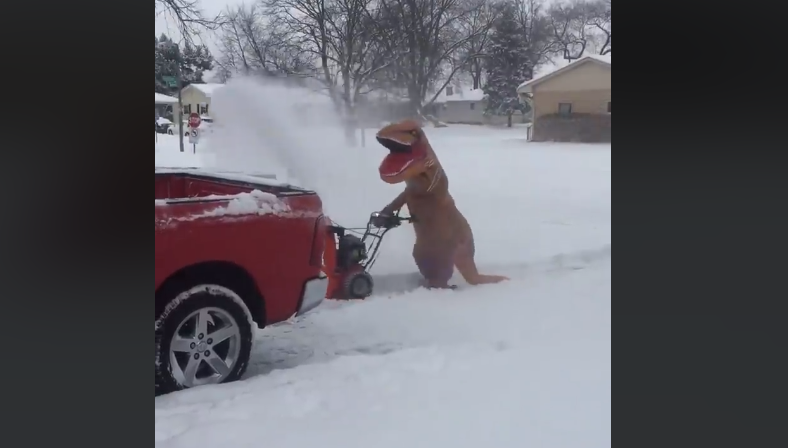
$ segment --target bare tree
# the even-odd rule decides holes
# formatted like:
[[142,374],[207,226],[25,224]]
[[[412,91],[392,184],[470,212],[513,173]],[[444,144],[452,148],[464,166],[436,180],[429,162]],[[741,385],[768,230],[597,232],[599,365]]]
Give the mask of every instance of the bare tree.
[[467,65],[461,70],[470,74],[473,89],[479,89],[483,87],[484,67],[484,59],[486,55],[486,47],[489,41],[490,29],[489,24],[493,22],[496,14],[496,5],[488,0],[467,0],[469,5],[478,4],[479,8],[471,8],[470,12],[458,22],[463,34],[471,36],[460,48],[457,60]]
[[301,75],[311,67],[310,61],[303,57],[304,53],[290,42],[281,24],[271,17],[266,15],[259,5],[241,6],[228,10],[225,14],[226,19],[222,27],[219,42],[220,56],[217,62],[223,71],[231,73],[258,74],[267,76],[276,75]]
[[548,13],[550,28],[553,35],[553,51],[563,53],[565,59],[571,60],[581,58],[589,47],[596,50],[601,54],[610,54],[611,36],[611,4],[610,0],[571,0],[553,4],[550,8]]
[[322,81],[332,98],[348,112],[352,111],[358,97],[363,94],[368,81],[387,64],[378,44],[382,34],[374,27],[378,9],[373,0],[263,0],[269,15],[276,18],[286,31],[292,43],[312,55],[315,61],[316,76]]
[[376,26],[375,20],[378,16],[379,11],[372,0],[334,0],[333,14],[328,18],[330,39],[329,46],[342,78],[342,99],[351,114],[359,98],[372,90],[369,81],[379,72],[389,66],[385,53],[379,44],[384,35]]
[[601,46],[598,47],[598,53],[603,56],[612,52],[612,0],[597,0],[589,5],[590,25],[594,27],[601,36]]
[[302,74],[319,80],[333,101],[338,114],[345,119],[348,143],[355,144],[356,106],[359,100],[373,89],[376,74],[389,64],[380,44],[384,34],[376,25],[380,9],[374,0],[262,0],[269,18],[281,26],[288,42],[307,55],[312,63],[308,72]]
[[[469,18],[481,8],[485,7],[485,2],[477,2],[465,0],[380,0],[381,14],[378,28],[383,30],[384,37],[381,43],[393,60],[391,67],[392,84],[403,88],[407,93],[411,114],[419,115],[436,100],[442,90],[449,84],[456,73],[467,65],[468,61],[481,55],[469,54],[458,61],[455,57],[463,45],[487,32],[491,26],[491,21],[474,21]],[[433,95],[427,100],[427,94],[432,91]]]
[[180,33],[185,41],[192,43],[192,36],[199,35],[203,29],[214,30],[218,29],[223,23],[223,18],[221,14],[213,18],[207,18],[199,7],[199,0],[155,0],[155,15],[158,16],[163,14],[174,20]]
[[588,20],[584,10],[585,5],[583,0],[573,0],[575,1],[555,3],[551,6],[548,14],[550,27],[552,34],[554,51],[562,53],[564,58],[568,60],[577,59],[583,56],[588,44],[588,36],[587,32],[588,24]]
[[321,81],[340,112],[340,104],[336,93],[337,79],[337,62],[331,53],[329,27],[329,19],[331,12],[331,0],[261,0],[267,15],[273,20],[282,25],[288,43],[298,48],[309,56],[306,57],[316,62],[309,67],[310,72],[301,75],[314,76]]
[[528,50],[529,66],[530,73],[525,73],[526,79],[532,79],[534,74],[534,70],[549,60],[550,54],[553,49],[553,42],[551,38],[551,29],[549,21],[543,10],[543,2],[540,0],[517,0],[516,5],[517,20],[523,32],[523,37]]
[[247,73],[252,67],[247,57],[248,46],[246,37],[242,31],[239,22],[239,17],[243,12],[243,6],[235,10],[228,10],[227,17],[227,21],[224,25],[218,43],[220,55],[216,62],[220,68],[219,71],[224,77],[229,78],[233,74],[238,72]]

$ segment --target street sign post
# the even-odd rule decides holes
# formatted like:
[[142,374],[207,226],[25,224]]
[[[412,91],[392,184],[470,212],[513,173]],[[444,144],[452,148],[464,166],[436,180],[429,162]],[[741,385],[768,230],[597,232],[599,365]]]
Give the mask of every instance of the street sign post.
[[200,136],[200,132],[199,128],[190,128],[189,131],[189,143],[195,144],[199,143]]
[[177,77],[175,76],[162,76],[162,80],[165,82],[168,87],[172,88],[176,88],[178,83]]
[[196,155],[196,145],[199,141],[200,136],[199,127],[201,123],[201,119],[198,113],[193,112],[189,116],[188,122],[189,128],[189,142],[193,144],[193,151]]
[[189,143],[193,144],[193,151],[196,155],[196,146],[199,142],[200,138],[200,132],[199,128],[190,128],[189,131]]

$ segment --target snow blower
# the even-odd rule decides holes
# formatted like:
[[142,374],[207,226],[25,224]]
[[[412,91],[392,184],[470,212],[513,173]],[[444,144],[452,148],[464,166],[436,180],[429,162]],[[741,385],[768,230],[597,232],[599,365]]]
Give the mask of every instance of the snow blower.
[[365,229],[359,228],[347,228],[334,224],[326,228],[326,245],[324,255],[324,271],[329,280],[326,298],[338,300],[364,299],[372,295],[374,287],[373,277],[369,273],[376,261],[383,238],[388,231],[405,223],[414,223],[414,217],[401,217],[397,214],[387,216],[377,212],[372,213]]

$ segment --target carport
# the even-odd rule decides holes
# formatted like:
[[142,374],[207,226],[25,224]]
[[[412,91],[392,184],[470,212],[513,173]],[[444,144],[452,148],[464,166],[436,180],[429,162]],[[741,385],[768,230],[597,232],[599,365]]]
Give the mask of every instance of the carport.
[[155,95],[155,104],[158,105],[170,105],[175,104],[179,101],[178,100],[177,98],[162,94],[156,92]]

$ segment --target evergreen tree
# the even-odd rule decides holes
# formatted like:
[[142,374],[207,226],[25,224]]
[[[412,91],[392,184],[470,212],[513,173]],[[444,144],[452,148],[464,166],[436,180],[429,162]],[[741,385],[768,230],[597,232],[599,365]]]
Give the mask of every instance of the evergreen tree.
[[524,106],[518,99],[517,89],[519,85],[533,77],[533,64],[530,57],[530,49],[525,35],[525,31],[518,20],[517,13],[517,6],[511,0],[501,4],[497,17],[493,25],[489,43],[487,48],[489,56],[486,61],[486,83],[483,89],[487,99],[485,113],[490,114],[508,116],[508,126],[512,127],[512,115],[517,110],[526,111]]
[[170,72],[174,72],[174,68],[169,67],[169,62],[166,57],[162,48],[160,39],[156,37],[155,42],[155,92],[165,94],[170,94],[172,90],[171,88],[167,86],[163,79],[163,77],[168,75]]
[[203,72],[209,70],[213,67],[213,59],[206,45],[192,46],[187,41],[181,51],[182,61],[181,70],[181,74],[183,78],[183,85],[185,86],[191,83],[203,83]]
[[194,46],[187,43],[182,47],[178,47],[170,38],[163,34],[155,40],[155,92],[171,95],[177,95],[177,87],[169,87],[163,78],[167,76],[177,76],[178,61],[180,61],[181,86],[186,87],[189,83],[203,83],[203,73],[213,67],[213,59],[208,49],[205,45]]

